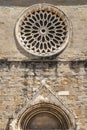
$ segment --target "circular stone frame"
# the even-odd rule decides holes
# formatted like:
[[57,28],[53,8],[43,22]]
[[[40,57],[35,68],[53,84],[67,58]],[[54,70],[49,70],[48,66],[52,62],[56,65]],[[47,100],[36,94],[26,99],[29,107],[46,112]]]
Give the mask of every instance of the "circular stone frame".
[[24,49],[29,55],[29,53],[34,55],[44,57],[48,57],[53,55],[58,54],[62,51],[64,50],[68,43],[70,35],[69,30],[69,21],[67,17],[64,13],[64,12],[59,9],[56,7],[52,5],[43,3],[41,4],[36,4],[27,8],[21,15],[18,20],[16,24],[15,31],[15,35],[18,43],[22,49]]

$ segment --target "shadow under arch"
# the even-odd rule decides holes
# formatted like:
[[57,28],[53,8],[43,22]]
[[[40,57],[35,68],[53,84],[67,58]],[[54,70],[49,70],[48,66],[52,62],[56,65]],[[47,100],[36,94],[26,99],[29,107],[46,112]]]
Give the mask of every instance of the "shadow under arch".
[[42,103],[39,103],[32,106],[28,108],[20,115],[18,117],[16,121],[16,125],[15,128],[14,126],[15,122],[14,124],[15,120],[11,125],[14,127],[13,130],[15,130],[16,127],[16,130],[36,130],[34,129],[38,130],[36,129],[41,130],[52,130],[50,129],[54,130],[52,129],[59,130],[74,130],[75,128],[75,124],[73,123],[73,119],[71,119],[70,115],[65,110],[59,106],[49,103],[45,103],[46,102]]

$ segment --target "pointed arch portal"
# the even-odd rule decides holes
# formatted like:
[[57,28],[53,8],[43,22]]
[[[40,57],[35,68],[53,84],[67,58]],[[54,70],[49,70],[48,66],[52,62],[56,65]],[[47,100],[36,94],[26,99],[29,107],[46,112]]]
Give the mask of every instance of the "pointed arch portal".
[[73,128],[73,124],[69,116],[70,115],[65,112],[67,111],[64,111],[61,107],[48,103],[41,103],[34,105],[28,109],[24,112],[23,113],[20,117],[19,115],[19,118],[17,122],[18,130],[72,130]]

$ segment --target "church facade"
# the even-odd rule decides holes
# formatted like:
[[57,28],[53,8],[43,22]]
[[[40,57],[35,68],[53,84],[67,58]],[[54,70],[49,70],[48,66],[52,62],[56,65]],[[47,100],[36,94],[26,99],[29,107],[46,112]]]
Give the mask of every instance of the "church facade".
[[0,130],[63,130],[87,130],[87,2],[79,0],[79,2],[66,0],[66,2],[63,0],[54,1],[48,0],[44,1],[36,0],[38,1],[23,0],[19,1],[13,0],[12,1],[8,0],[8,1],[5,0],[0,2],[0,59]]

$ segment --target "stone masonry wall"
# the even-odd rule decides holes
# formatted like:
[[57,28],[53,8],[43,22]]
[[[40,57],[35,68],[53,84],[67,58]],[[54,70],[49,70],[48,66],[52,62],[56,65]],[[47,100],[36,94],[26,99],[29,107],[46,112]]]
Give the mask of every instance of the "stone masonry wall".
[[[9,130],[9,123],[11,122],[15,115],[19,113],[22,108],[28,103],[32,102],[32,104],[37,97],[43,97],[47,100],[51,98],[51,94],[53,94],[62,101],[67,108],[74,114],[76,125],[77,130],[87,130],[87,1],[85,0],[65,0],[37,0],[33,1],[29,0],[0,0],[0,130]],[[36,3],[40,3],[45,2],[50,3],[56,5],[60,9],[65,12],[68,17],[70,21],[71,38],[67,47],[61,54],[55,57],[45,59],[41,59],[37,57],[30,55],[26,56],[22,54],[20,49],[17,49],[16,42],[14,34],[14,30],[17,19],[21,12],[29,6]],[[50,90],[46,89],[42,82],[44,80],[50,86]]]
[[87,77],[87,61],[75,61],[65,62],[58,61],[60,62],[54,61],[34,61],[28,62],[26,61],[18,62],[10,61],[12,62],[4,61],[0,61],[0,91],[1,89],[0,102],[1,106],[0,107],[0,123],[1,121],[0,128],[2,130],[6,130],[8,127],[8,123],[13,116],[19,112],[25,105],[26,104],[31,101],[33,102],[33,98],[36,98],[38,95],[43,96],[49,98],[49,96],[50,92],[43,87],[42,89],[42,80],[46,78],[46,83],[50,86],[52,91],[54,92],[56,96],[60,98],[70,111],[71,110],[74,115],[76,119],[76,124],[78,129],[81,130],[86,130],[87,126]]
[[[51,3],[57,6],[58,4],[58,8],[62,10],[67,16],[70,22],[70,29],[71,37],[69,41],[69,43],[66,49],[58,56],[57,55],[57,59],[60,59],[65,61],[75,59],[79,59],[84,60],[82,59],[87,59],[87,47],[86,49],[87,43],[87,6],[87,2],[83,3],[83,0],[81,0],[78,2],[77,3],[72,0],[70,2],[67,0],[66,1],[66,2],[63,0],[60,2],[60,0],[54,0],[52,3],[52,0],[47,1],[49,2],[45,1],[43,2]],[[15,39],[14,32],[15,26],[19,16],[26,8],[36,2],[33,1],[27,0],[25,4],[24,0],[22,4],[22,0],[20,1],[18,0],[18,2],[14,0],[10,1],[10,0],[3,0],[6,2],[1,2],[2,0],[0,2],[0,37],[1,35],[0,42],[0,59],[15,60],[21,61],[22,60],[31,60],[34,58],[35,60],[35,57],[33,57],[30,55],[27,56],[29,57],[24,56],[21,52],[21,49],[17,49],[17,44]],[[37,0],[36,3],[41,3],[40,0]],[[19,6],[21,2],[22,6]],[[23,5],[24,3],[24,7]]]

